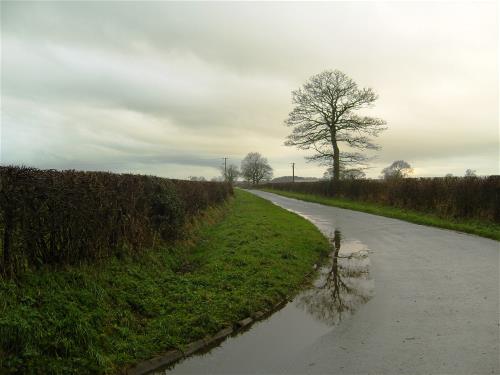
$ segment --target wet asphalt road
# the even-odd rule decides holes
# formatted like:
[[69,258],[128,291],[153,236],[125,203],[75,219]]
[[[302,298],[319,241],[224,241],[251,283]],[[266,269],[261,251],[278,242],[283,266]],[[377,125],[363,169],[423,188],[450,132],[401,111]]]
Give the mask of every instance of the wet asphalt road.
[[337,230],[348,243],[361,244],[369,254],[369,280],[373,286],[368,301],[333,325],[322,324],[321,319],[311,318],[311,312],[297,302],[276,313],[268,320],[254,325],[248,333],[229,339],[206,355],[193,357],[181,363],[168,373],[221,373],[360,374],[364,373],[377,374],[500,374],[499,267],[500,242],[451,231],[417,225],[393,219],[291,199],[256,190],[254,193],[309,219],[326,235],[332,237]]

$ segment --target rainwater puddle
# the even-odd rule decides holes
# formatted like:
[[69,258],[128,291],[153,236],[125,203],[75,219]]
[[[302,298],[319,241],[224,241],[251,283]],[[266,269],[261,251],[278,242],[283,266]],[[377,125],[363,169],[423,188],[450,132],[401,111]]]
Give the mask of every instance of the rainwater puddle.
[[342,241],[340,231],[335,231],[333,239],[334,250],[330,255],[328,263],[320,268],[318,277],[312,287],[300,293],[294,300],[295,304],[309,313],[313,318],[330,326],[338,324],[345,318],[354,313],[358,307],[372,298],[374,291],[374,282],[369,273],[370,269],[369,249],[359,241],[355,240]]
[[254,323],[247,332],[237,333],[206,353],[196,354],[176,364],[170,368],[155,372],[155,374],[188,374],[215,373],[219,374],[281,372],[281,366],[289,362],[294,355],[312,344],[319,338],[339,325],[372,297],[374,292],[374,283],[370,276],[370,266],[369,249],[357,240],[343,239],[340,231],[335,230],[332,239],[332,252],[319,270],[317,279],[306,289],[300,293],[290,302],[264,320]]

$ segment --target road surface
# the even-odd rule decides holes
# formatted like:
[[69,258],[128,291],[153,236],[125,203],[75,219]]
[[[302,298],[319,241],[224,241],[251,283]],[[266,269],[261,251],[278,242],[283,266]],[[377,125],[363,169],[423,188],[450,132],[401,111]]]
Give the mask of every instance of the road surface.
[[[296,200],[260,191],[252,192],[302,216],[315,223],[325,235],[343,240],[340,254],[362,254],[360,259],[347,256],[339,257],[341,270],[336,281],[343,281],[351,295],[331,294],[330,303],[321,291],[305,292],[267,320],[253,326],[250,331],[227,340],[219,347],[204,355],[191,357],[165,373],[270,374],[359,374],[363,373],[454,374],[500,374],[499,337],[500,333],[499,314],[499,242],[475,236],[413,224],[393,219]],[[347,268],[353,265],[361,272]]]

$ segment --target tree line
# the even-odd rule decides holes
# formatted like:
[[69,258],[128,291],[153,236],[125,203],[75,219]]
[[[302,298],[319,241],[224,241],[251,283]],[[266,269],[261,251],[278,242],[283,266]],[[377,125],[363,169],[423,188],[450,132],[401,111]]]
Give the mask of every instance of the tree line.
[[[225,181],[232,184],[240,178],[253,185],[257,185],[262,182],[267,182],[271,180],[273,176],[273,169],[270,165],[267,159],[257,152],[249,152],[242,161],[239,169],[236,164],[231,164],[225,167],[220,167],[221,175],[217,177],[212,178],[212,181]],[[401,179],[409,177],[413,174],[414,170],[412,166],[405,160],[397,160],[381,170],[380,178],[385,180],[394,179]],[[351,180],[366,179],[367,177],[362,168],[347,168],[344,164],[340,164],[339,173],[339,180]],[[334,168],[329,166],[323,175],[323,180],[334,180]],[[476,170],[468,169],[465,172],[464,177],[476,177]],[[191,181],[207,181],[203,176],[191,176],[187,179]],[[448,178],[454,177],[450,172],[443,177]]]

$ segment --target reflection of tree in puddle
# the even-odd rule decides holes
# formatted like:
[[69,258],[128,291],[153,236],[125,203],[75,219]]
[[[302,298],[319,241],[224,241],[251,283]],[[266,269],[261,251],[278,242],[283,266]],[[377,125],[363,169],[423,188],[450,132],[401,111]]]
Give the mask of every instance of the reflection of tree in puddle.
[[300,295],[298,299],[298,305],[304,308],[317,319],[326,323],[334,325],[342,319],[343,315],[354,313],[360,305],[367,302],[373,295],[374,284],[369,274],[370,261],[368,255],[368,249],[361,243],[357,241],[342,241],[340,231],[335,230],[333,241],[333,250],[329,263],[320,269],[320,275],[313,287]]

